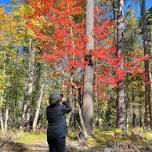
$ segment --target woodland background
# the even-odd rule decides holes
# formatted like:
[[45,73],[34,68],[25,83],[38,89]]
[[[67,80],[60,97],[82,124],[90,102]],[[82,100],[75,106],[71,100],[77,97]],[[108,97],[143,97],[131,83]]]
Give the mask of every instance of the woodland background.
[[26,143],[26,137],[32,141],[39,139],[45,140],[45,132],[47,127],[46,114],[46,108],[48,104],[48,96],[54,90],[60,90],[66,100],[70,101],[72,111],[67,118],[67,122],[69,129],[68,141],[80,141],[93,147],[106,145],[110,142],[115,145],[123,142],[138,145],[151,145],[152,141],[152,119],[151,84],[152,80],[151,76],[152,72],[151,56],[152,44],[152,5],[150,0],[85,0],[17,0],[13,0],[7,4],[5,0],[0,3],[0,44],[0,114],[1,138],[5,139],[7,134],[11,134],[9,138],[16,140],[22,141]]

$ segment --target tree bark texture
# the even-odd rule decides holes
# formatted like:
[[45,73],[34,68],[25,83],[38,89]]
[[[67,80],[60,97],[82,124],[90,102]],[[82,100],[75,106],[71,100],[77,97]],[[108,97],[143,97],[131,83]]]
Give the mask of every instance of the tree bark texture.
[[[123,80],[119,82],[118,86],[117,107],[117,127],[122,129],[125,130],[126,130],[126,109],[125,92],[125,80]],[[118,0],[118,4],[117,21],[117,44],[118,56],[121,56],[123,53],[123,0]],[[120,67],[121,70],[124,70],[124,61],[123,59],[119,62],[121,62]]]
[[86,44],[86,52],[85,61],[89,62],[87,63],[89,64],[85,65],[84,74],[84,82],[83,99],[83,114],[84,124],[88,133],[90,133],[92,129],[93,125],[93,117],[94,113],[93,106],[93,77],[94,79],[93,72],[93,61],[92,57],[91,52],[94,48],[93,28],[94,26],[94,0],[87,0],[86,7],[86,36],[88,40]]

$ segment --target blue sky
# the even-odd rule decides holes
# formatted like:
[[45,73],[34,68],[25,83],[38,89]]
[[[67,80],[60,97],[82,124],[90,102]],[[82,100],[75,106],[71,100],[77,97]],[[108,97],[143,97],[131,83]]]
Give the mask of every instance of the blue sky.
[[147,0],[146,3],[146,7],[148,8],[152,7],[152,0]]
[[[148,9],[151,5],[152,7],[152,0],[146,0],[146,6]],[[11,0],[0,0],[0,4],[9,4]],[[131,1],[129,0],[128,0],[126,1]],[[137,0],[137,1],[138,1],[139,0]]]
[[10,2],[10,0],[0,0],[0,4],[9,4]]
[[[132,8],[134,8],[136,16],[139,17],[140,17],[140,2],[139,4],[140,0],[126,0],[125,4],[124,5],[124,10],[126,13],[127,9]],[[150,9],[148,8],[152,7],[152,0],[145,0],[146,4],[146,9]]]
[[[140,15],[140,10],[139,1],[141,0],[126,0],[127,2],[126,1],[124,8],[126,12],[128,8],[133,7],[135,10],[137,16],[139,17]],[[146,0],[146,7],[147,9],[151,7],[152,7],[152,0]],[[11,0],[0,0],[0,4],[10,4]]]
[[[152,0],[146,0],[146,8],[150,8],[152,5]],[[0,4],[9,4],[11,0],[0,0]],[[130,3],[131,0],[126,0]],[[140,0],[135,0],[138,1]]]

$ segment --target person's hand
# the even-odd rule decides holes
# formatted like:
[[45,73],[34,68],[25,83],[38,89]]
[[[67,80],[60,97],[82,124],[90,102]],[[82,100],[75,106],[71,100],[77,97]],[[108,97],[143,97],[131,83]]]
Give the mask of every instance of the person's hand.
[[64,105],[67,106],[71,105],[70,104],[70,102],[69,101],[65,101],[61,103]]
[[62,102],[65,102],[66,100],[66,98],[64,96],[62,99]]

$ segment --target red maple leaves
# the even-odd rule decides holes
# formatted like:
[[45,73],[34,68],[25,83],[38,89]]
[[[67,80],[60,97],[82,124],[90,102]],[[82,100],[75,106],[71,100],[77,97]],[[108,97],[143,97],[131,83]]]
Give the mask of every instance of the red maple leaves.
[[[85,35],[85,21],[83,17],[80,21],[75,19],[76,15],[81,16],[83,13],[83,9],[80,5],[77,0],[61,0],[60,2],[53,0],[29,0],[29,4],[33,12],[30,16],[26,16],[27,20],[27,26],[34,32],[38,39],[48,46],[42,54],[41,58],[47,61],[51,62],[51,64],[55,64],[59,58],[63,58],[67,55],[66,70],[68,68],[73,70],[79,67],[83,69],[86,62],[84,59],[86,52],[86,47],[87,38]],[[95,21],[95,26],[92,32],[93,32],[95,42],[96,46],[91,55],[93,56],[95,64],[94,69],[97,82],[103,85],[109,85],[115,86],[127,76],[127,74],[131,74],[134,76],[144,74],[144,71],[140,63],[145,60],[149,59],[148,54],[144,57],[140,54],[140,50],[131,51],[129,54],[125,55],[117,56],[117,50],[114,46],[113,40],[113,36],[112,32],[115,25],[114,21],[108,19],[106,20]],[[34,20],[37,20],[37,22],[41,22],[41,16],[44,20],[43,27],[38,27],[35,23],[34,25]],[[120,67],[122,60],[126,62],[123,63],[124,67],[123,71]],[[58,75],[53,76],[60,76],[60,74],[56,74]]]

